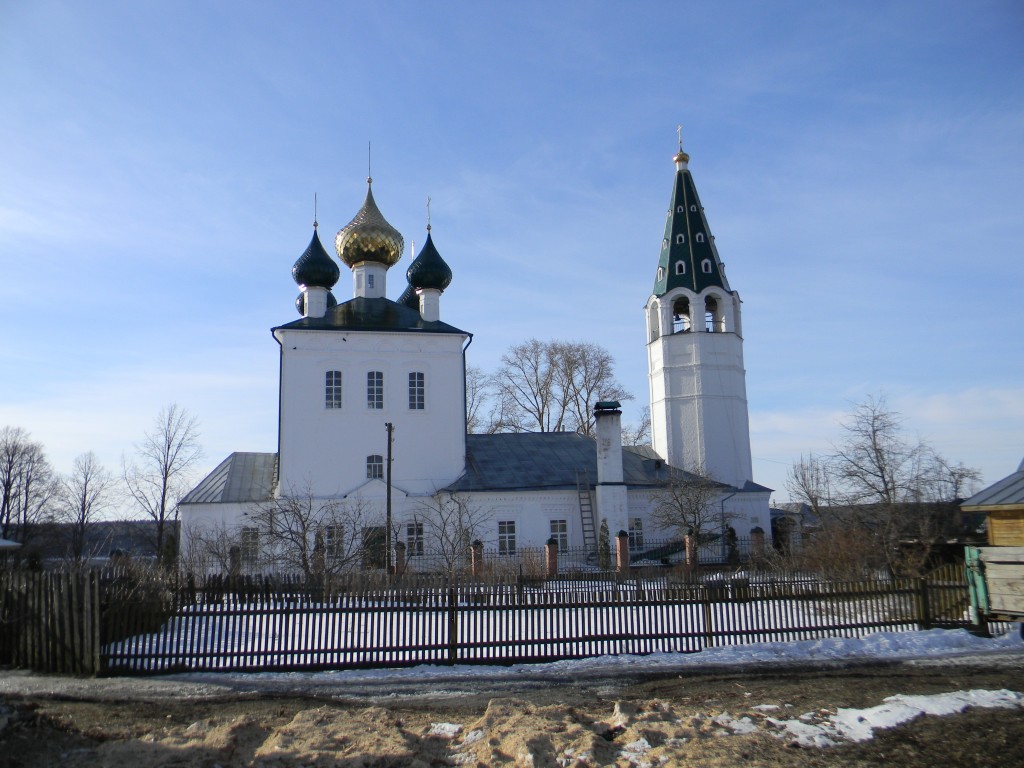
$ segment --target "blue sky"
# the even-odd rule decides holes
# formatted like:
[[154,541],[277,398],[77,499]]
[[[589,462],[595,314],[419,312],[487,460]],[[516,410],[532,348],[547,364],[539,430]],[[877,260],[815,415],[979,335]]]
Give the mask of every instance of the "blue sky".
[[[492,370],[507,346],[532,337],[599,341],[615,355],[619,379],[635,396],[627,420],[647,401],[643,306],[651,290],[672,182],[677,123],[682,123],[690,165],[733,288],[741,293],[755,478],[783,493],[786,468],[802,453],[827,450],[851,404],[882,392],[912,430],[949,457],[980,468],[988,483],[1014,470],[1024,453],[1024,365],[1021,352],[1024,210],[1024,10],[1017,2],[826,3],[506,3],[16,2],[0,1],[0,321],[0,423],[27,428],[63,472],[88,449],[114,469],[165,403],[177,402],[199,418],[208,469],[233,450],[276,450],[277,357],[269,328],[296,318],[290,267],[309,241],[316,192],[325,244],[355,214],[365,194],[368,140],[373,142],[374,194],[384,215],[411,241],[422,244],[430,194],[434,241],[456,275],[442,302],[442,318],[475,334],[469,361]],[[408,251],[388,283],[392,298],[402,290]],[[350,298],[350,282],[344,274],[335,294]]]

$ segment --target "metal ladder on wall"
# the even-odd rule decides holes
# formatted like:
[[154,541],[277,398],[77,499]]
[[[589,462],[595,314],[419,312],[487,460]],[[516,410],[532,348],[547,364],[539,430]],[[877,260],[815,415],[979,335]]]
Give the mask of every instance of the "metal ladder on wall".
[[581,527],[585,547],[588,551],[596,552],[597,542],[596,529],[591,491],[586,473],[576,474],[576,479],[581,519]]

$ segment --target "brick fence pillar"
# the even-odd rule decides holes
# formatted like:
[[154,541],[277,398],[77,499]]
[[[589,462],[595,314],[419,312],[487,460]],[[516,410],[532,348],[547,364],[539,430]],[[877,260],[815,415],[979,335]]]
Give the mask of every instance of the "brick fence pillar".
[[545,545],[546,578],[551,579],[556,578],[558,573],[558,547],[557,542],[554,538],[550,538]]
[[394,549],[395,558],[394,567],[395,576],[404,574],[407,565],[406,554],[406,544],[403,542],[396,542]]
[[629,573],[630,568],[630,562],[628,534],[624,531],[620,530],[616,537],[616,573],[621,574]]
[[698,562],[698,549],[696,536],[688,533],[684,538],[685,558],[685,568],[687,572],[692,572],[696,569]]
[[477,540],[472,543],[471,550],[471,572],[474,577],[480,577],[483,573],[483,543]]

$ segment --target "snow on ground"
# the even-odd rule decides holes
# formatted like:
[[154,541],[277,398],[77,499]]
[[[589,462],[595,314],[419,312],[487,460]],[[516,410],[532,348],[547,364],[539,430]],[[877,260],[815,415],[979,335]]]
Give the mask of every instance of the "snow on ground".
[[707,648],[699,653],[659,653],[642,656],[608,656],[534,664],[522,664],[506,666],[476,665],[447,666],[425,665],[401,668],[304,673],[187,673],[168,675],[163,679],[207,683],[226,683],[236,690],[251,685],[255,690],[263,686],[300,688],[311,686],[340,687],[371,683],[428,682],[432,679],[449,681],[461,678],[484,678],[495,680],[526,676],[562,679],[609,673],[634,669],[655,673],[659,668],[676,670],[786,663],[800,664],[928,659],[1011,651],[1024,652],[1024,643],[1015,628],[999,638],[981,638],[962,630],[935,630],[904,632],[880,632],[860,638],[825,638],[792,642],[766,643]]

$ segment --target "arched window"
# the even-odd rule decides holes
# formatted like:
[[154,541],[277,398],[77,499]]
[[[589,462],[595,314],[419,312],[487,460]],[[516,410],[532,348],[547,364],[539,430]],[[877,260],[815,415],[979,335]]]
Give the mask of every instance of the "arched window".
[[383,479],[383,468],[384,464],[382,455],[369,455],[366,459],[366,464],[367,478],[372,479]]
[[684,211],[684,207],[681,205],[676,208],[677,213],[683,213]]
[[722,302],[714,296],[708,296],[705,300],[705,330],[708,332],[715,332],[720,333],[725,331],[724,315],[722,308]]
[[686,275],[686,266],[685,261],[677,261],[675,267],[675,275]]
[[697,233],[695,237],[696,241],[696,242],[701,243],[705,242],[705,238],[703,233]]
[[685,235],[683,234],[678,234],[676,237],[676,243],[679,244],[684,244],[685,242]]
[[672,310],[673,314],[673,320],[672,333],[687,332],[691,330],[692,326],[690,301],[685,297],[679,297],[674,301]]
[[409,372],[409,410],[425,410],[425,376],[423,372]]
[[701,264],[702,272],[709,275],[712,271],[712,262],[708,259],[704,259]]
[[690,208],[691,212],[696,212],[697,210],[697,208],[695,204],[691,204]]
[[664,279],[664,270],[660,265],[657,271],[657,280],[660,281]]

